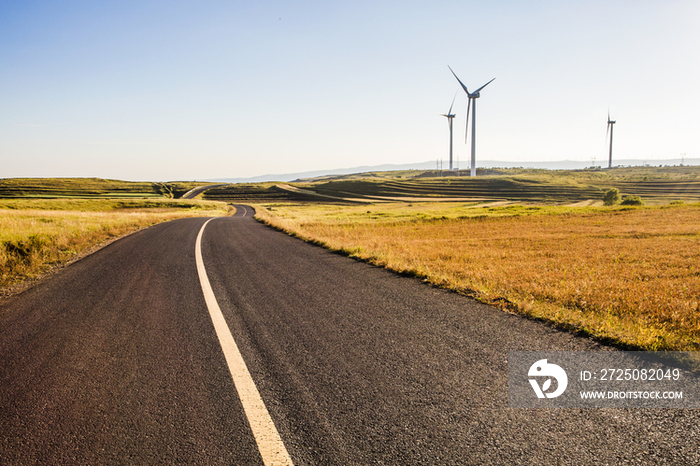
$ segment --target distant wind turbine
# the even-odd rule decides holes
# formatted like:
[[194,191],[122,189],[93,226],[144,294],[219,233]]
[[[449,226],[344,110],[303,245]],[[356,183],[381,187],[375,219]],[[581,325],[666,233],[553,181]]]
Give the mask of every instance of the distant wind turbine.
[[453,171],[453,120],[456,115],[452,113],[453,105],[456,97],[456,93],[455,96],[450,107],[447,114],[440,114],[448,119],[449,133],[450,134],[449,139],[449,172]]
[[476,99],[480,97],[480,91],[493,81],[496,78],[494,78],[479,88],[475,92],[470,93],[467,88],[457,76],[449,65],[448,67],[459,83],[467,95],[468,97],[468,103],[465,136],[465,144],[467,141],[467,136],[469,124],[469,109],[472,107],[472,127],[471,150],[471,177],[476,176]]
[[613,125],[617,122],[615,121],[610,119],[610,113],[608,110],[608,118],[606,132],[606,140],[609,132],[610,139],[609,142],[609,164],[608,168],[612,168],[612,159],[613,137]]

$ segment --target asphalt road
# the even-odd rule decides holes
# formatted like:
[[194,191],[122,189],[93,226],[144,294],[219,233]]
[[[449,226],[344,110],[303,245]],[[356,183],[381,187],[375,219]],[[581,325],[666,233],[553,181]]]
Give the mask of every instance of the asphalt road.
[[[507,352],[517,350],[574,350],[603,349],[594,343],[491,308],[455,294],[322,250],[259,224],[242,207],[234,217],[213,219],[202,233],[201,252],[209,282],[230,331],[282,441],[295,464],[324,465],[389,464],[700,464],[700,416],[695,410],[509,409],[507,393]],[[0,304],[0,464],[217,464],[252,465],[264,464],[204,299],[195,259],[195,240],[206,220],[194,218],[161,224],[129,236],[66,268],[25,292]]]
[[215,185],[210,185],[202,186],[194,188],[183,195],[181,199],[193,199],[204,192],[210,189],[218,188],[227,185],[225,184],[219,184]]

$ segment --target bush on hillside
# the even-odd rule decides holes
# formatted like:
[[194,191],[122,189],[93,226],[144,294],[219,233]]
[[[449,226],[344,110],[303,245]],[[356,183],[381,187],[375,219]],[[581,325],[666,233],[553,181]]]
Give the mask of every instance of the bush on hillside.
[[611,188],[604,192],[603,198],[604,205],[609,206],[615,205],[619,202],[620,198],[620,194],[618,188]]
[[644,205],[644,203],[640,196],[627,196],[622,200],[621,205],[638,206]]

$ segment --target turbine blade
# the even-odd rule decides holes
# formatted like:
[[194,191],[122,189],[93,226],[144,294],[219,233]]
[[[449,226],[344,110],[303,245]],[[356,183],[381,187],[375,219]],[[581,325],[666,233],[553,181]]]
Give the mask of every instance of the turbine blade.
[[448,113],[449,114],[451,115],[452,114],[452,110],[454,102],[456,98],[457,93],[456,95],[455,93],[455,97],[454,95],[453,100],[449,110]]
[[466,121],[465,138],[465,145],[467,142],[468,133],[469,125],[469,117],[471,102],[472,99],[470,97],[468,100],[468,105],[466,117]]
[[608,124],[606,126],[606,138],[605,140],[607,145],[609,131],[610,131],[611,124],[610,123],[609,116],[608,118]]
[[479,92],[489,84],[496,79],[495,76],[494,78],[479,88],[475,91],[474,92],[474,93],[478,93]]
[[466,86],[457,76],[448,64],[448,67],[452,73],[458,81],[461,86],[465,92],[469,95],[470,94]]

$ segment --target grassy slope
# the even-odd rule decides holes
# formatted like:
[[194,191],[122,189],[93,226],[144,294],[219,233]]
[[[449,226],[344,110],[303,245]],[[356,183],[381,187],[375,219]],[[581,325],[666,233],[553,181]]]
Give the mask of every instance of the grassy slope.
[[216,200],[232,202],[243,202],[247,201],[264,202],[307,201],[312,201],[317,200],[314,196],[310,196],[285,190],[278,187],[278,183],[269,182],[267,183],[250,183],[232,184],[224,187],[208,190],[203,194],[202,198],[206,200]]
[[0,294],[8,294],[8,287],[19,284],[28,278],[34,278],[46,272],[52,267],[66,262],[104,242],[153,224],[178,218],[194,216],[219,216],[228,214],[228,208],[224,203],[162,199],[158,200],[54,199],[43,200],[31,199],[0,199]]
[[378,173],[373,176],[339,178],[332,180],[319,180],[310,187],[322,194],[339,196],[430,197],[455,197],[497,199],[533,203],[555,203],[577,202],[590,199],[600,200],[605,190],[614,187],[619,189],[622,195],[637,195],[650,202],[661,203],[676,199],[689,201],[700,200],[700,167],[635,167],[607,170],[573,170],[563,171],[518,169],[480,170],[478,177],[430,177],[431,172],[418,172],[412,177],[395,177],[388,173]]
[[[236,184],[208,191],[203,195],[204,199],[238,202],[293,202],[310,201],[329,202],[328,196],[356,201],[376,202],[382,198],[398,198],[413,202],[417,198],[428,198],[439,200],[446,198],[458,198],[500,200],[523,203],[555,205],[588,201],[600,202],[605,191],[614,187],[619,189],[622,196],[635,195],[652,204],[664,204],[674,200],[700,201],[700,167],[635,167],[604,170],[479,169],[477,177],[459,176],[437,176],[433,171],[399,171],[330,176],[284,183],[305,190],[308,194],[281,189],[275,182]],[[309,191],[324,195],[315,197],[308,195]]]
[[105,198],[126,197],[142,198],[147,197],[179,198],[188,190],[206,183],[184,182],[169,182],[165,183],[149,182],[133,182],[92,178],[9,178],[0,180],[0,198],[92,198],[101,197]]

